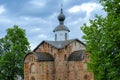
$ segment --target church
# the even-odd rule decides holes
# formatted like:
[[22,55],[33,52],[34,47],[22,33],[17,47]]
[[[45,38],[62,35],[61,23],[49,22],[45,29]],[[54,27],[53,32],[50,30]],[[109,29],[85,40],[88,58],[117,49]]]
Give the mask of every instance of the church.
[[24,80],[94,80],[93,74],[92,73],[87,71],[87,67],[86,62],[89,62],[89,54],[85,49],[85,44],[78,39],[69,39],[69,32],[70,32],[69,28],[64,25],[65,15],[63,14],[63,10],[61,7],[60,14],[58,15],[59,25],[53,30],[55,39],[54,41],[44,40],[31,52],[26,54],[24,58]]

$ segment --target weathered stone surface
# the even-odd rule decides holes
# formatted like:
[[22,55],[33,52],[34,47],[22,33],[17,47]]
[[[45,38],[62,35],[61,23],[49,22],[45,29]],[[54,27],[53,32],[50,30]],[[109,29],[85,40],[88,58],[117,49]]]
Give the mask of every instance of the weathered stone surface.
[[54,59],[54,61],[36,61],[36,57],[37,58],[34,54],[30,54],[25,57],[24,64],[24,80],[94,80],[93,78],[93,74],[87,71],[86,61],[87,63],[89,60],[89,53],[85,53],[83,57],[84,57],[83,60],[77,61],[68,61],[68,57],[70,56],[72,52],[80,50],[85,50],[85,49],[84,45],[83,45],[77,41],[75,41],[71,43],[64,48],[59,50],[60,49],[57,49],[49,44],[44,42],[45,43],[43,43],[34,51],[37,52],[46,52],[52,55]]

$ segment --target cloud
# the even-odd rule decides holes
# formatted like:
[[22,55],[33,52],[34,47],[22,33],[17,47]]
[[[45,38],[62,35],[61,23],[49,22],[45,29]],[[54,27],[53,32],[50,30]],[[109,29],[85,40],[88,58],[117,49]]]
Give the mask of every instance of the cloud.
[[38,34],[38,38],[46,39],[48,37],[44,34],[40,34],[39,36]]
[[84,11],[88,12],[87,13],[87,15],[88,17],[90,13],[94,10],[98,8],[102,8],[102,6],[100,4],[92,2],[93,3],[84,3],[80,5],[76,5],[69,9],[68,10],[69,13],[76,13]]
[[4,17],[0,17],[1,18],[3,19],[1,21],[0,19],[0,23],[4,23],[9,24],[13,22],[8,18]]
[[41,30],[41,28],[35,28],[30,30],[32,31],[30,32],[34,32],[32,33],[36,32],[40,32]]
[[31,0],[29,3],[33,5],[35,7],[44,7],[46,4],[47,3],[43,0]]
[[[106,14],[102,9],[102,7],[99,3],[91,2],[86,2],[88,3],[84,3],[79,5],[75,5],[67,10],[68,13],[71,13],[69,14],[73,16],[68,19],[70,19],[68,23],[70,24],[68,25],[74,25],[72,26],[77,25],[82,26],[84,23],[89,24],[89,20],[92,19],[96,18],[95,17],[95,14],[102,15],[103,17],[107,15]],[[71,23],[69,22],[72,21]]]
[[31,25],[33,29],[33,26],[35,28],[37,26],[43,25],[47,23],[47,22],[44,18],[38,17],[24,16],[20,16],[16,18],[14,16],[13,20],[14,18],[14,23],[20,25],[24,25],[25,26],[26,25],[30,27]]
[[4,7],[5,6],[0,5],[0,14],[4,13],[6,10]]
[[[1,15],[0,16],[0,37],[4,36],[5,34],[5,30],[9,27],[13,26],[15,24],[20,26],[18,27],[25,29],[27,37],[30,42],[32,49],[36,46],[43,40],[54,40],[54,33],[52,32],[54,28],[58,25],[59,25],[59,22],[57,18],[60,12],[61,4],[62,2],[63,4],[63,10],[66,17],[65,24],[71,31],[70,34],[70,39],[73,38],[77,38],[81,39],[82,34],[83,35],[80,30],[80,26],[84,23],[88,23],[89,19],[91,19],[96,13],[103,14],[100,10],[101,9],[100,7],[101,5],[97,3],[95,3],[96,0],[60,0],[56,1],[48,0],[22,0],[18,1],[10,0],[0,0],[0,14],[3,14]],[[18,2],[19,4],[19,5],[17,4]]]

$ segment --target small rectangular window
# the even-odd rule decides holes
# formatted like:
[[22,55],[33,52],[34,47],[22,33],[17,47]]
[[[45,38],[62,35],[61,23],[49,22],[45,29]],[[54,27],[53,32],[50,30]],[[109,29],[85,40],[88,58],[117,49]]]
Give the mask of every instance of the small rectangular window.
[[75,45],[76,47],[76,43],[75,41]]
[[64,56],[64,60],[66,60],[66,53]]
[[67,33],[65,33],[65,40],[67,40]]
[[55,34],[55,41],[57,41],[57,34]]

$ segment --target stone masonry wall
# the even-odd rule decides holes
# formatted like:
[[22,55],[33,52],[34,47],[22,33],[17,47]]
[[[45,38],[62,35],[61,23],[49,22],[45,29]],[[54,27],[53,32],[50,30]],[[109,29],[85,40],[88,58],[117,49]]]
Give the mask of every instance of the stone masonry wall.
[[35,60],[35,56],[32,54],[31,54],[27,57],[26,58],[26,59],[24,63],[24,80],[54,80],[54,62],[52,61],[44,61],[38,62]]
[[[72,52],[79,50],[81,50],[85,49],[83,45],[76,41],[77,42],[74,42],[68,45],[64,48],[60,50],[59,50],[52,46],[46,43],[42,43],[39,47],[35,52],[44,52],[48,53],[52,55],[54,59],[54,62],[48,62],[50,61],[45,62],[39,61],[41,62],[37,62],[33,60],[35,59],[33,58],[32,57],[33,61],[29,60],[30,55],[25,59],[24,68],[24,73],[25,77],[24,80],[94,80],[93,78],[93,74],[87,71],[86,63],[85,62],[89,61],[89,55],[87,52],[84,56],[84,60],[80,61],[68,61],[68,58]],[[31,69],[33,69],[32,72],[31,74]],[[36,57],[34,55],[33,55],[33,57]],[[33,66],[34,64],[36,66]],[[31,68],[32,65],[33,67]],[[35,73],[34,71],[35,69]]]

